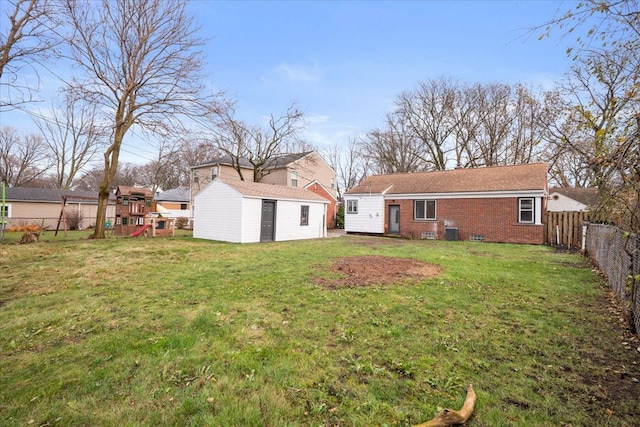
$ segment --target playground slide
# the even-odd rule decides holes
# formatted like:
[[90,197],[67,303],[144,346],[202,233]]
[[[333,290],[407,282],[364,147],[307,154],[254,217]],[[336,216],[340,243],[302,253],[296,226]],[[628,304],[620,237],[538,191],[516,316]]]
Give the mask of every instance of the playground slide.
[[145,224],[145,225],[135,232],[131,234],[130,233],[130,237],[139,237],[142,233],[143,235],[144,231],[152,227],[152,224]]

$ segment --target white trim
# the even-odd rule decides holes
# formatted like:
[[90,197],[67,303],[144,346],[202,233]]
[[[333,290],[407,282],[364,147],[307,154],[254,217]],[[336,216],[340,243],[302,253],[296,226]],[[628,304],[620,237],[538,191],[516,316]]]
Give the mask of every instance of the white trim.
[[544,197],[546,191],[542,190],[524,190],[520,191],[506,191],[484,192],[466,192],[444,193],[426,193],[392,194],[385,194],[385,199],[396,199],[401,200],[412,199],[450,199],[473,198],[499,198]]
[[331,191],[327,190],[326,186],[325,186],[320,182],[316,179],[315,179],[304,186],[302,188],[308,189],[314,184],[320,185],[329,195],[333,200],[337,202],[338,201],[337,197],[332,194],[331,195]]

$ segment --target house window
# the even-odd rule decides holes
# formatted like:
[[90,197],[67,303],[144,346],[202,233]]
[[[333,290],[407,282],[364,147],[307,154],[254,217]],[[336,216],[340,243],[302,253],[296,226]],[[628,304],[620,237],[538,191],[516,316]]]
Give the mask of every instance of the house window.
[[10,218],[11,216],[11,205],[9,204],[5,204],[4,207],[4,211],[2,216],[5,218]]
[[436,200],[414,200],[414,220],[436,220]]
[[128,197],[124,197],[123,200],[123,204],[124,206],[128,206],[129,204],[129,199]]
[[356,200],[347,200],[347,214],[357,214],[358,212],[358,201]]
[[219,174],[218,166],[213,166],[211,169],[211,179],[214,180],[216,179]]
[[185,203],[181,203],[180,206],[180,210],[187,210],[187,204]]
[[333,189],[335,188],[335,178],[331,178],[330,186],[332,190]]
[[519,222],[522,223],[528,223],[526,224],[534,223],[534,198],[520,198],[518,201],[519,206],[518,207]]
[[197,171],[193,171],[193,181],[194,183],[198,183],[199,181],[199,172]]
[[291,171],[291,186],[293,187],[297,187],[298,185],[298,172],[296,171]]
[[303,226],[307,226],[309,223],[309,206],[303,205],[301,208],[300,225]]

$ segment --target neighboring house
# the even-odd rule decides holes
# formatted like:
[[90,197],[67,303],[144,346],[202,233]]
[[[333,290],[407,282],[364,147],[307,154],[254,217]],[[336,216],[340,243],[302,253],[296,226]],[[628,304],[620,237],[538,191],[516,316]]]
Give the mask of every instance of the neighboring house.
[[119,186],[116,191],[116,206],[115,213],[114,234],[119,235],[130,235],[145,225],[145,216],[152,211],[152,206],[153,194],[150,189],[123,186]]
[[303,187],[323,197],[329,201],[327,208],[327,228],[331,229],[335,228],[335,220],[337,215],[338,209],[338,200],[335,194],[329,190],[317,180],[314,180]]
[[345,193],[345,230],[349,233],[366,233],[396,235],[407,238],[426,239],[468,240],[479,241],[544,244],[543,218],[546,209],[545,202],[547,191],[547,166],[543,163],[427,172],[380,175],[367,177],[358,185]]
[[[61,216],[63,195],[67,199],[65,207],[65,217],[69,218],[69,222],[77,222],[80,229],[85,229],[94,226],[97,213],[98,192],[22,187],[7,187],[5,194],[5,219],[7,223],[7,228],[27,224],[43,225],[44,229],[55,229]],[[115,197],[107,206],[107,220],[115,216]],[[64,224],[60,223],[60,229],[64,229]]]
[[[262,183],[290,187],[304,188],[313,182],[321,184],[327,193],[329,201],[337,199],[336,182],[336,172],[322,158],[316,151],[310,151],[301,153],[291,154],[276,157],[265,165],[264,170],[265,174],[260,181]],[[191,194],[192,208],[195,209],[195,195],[213,180],[218,177],[227,182],[241,180],[237,171],[233,166],[231,157],[225,156],[191,167]],[[253,182],[253,166],[245,159],[240,159],[238,164],[245,182]],[[335,216],[330,212],[326,219],[328,226],[334,224]]]
[[588,211],[593,207],[597,206],[599,202],[599,197],[597,188],[563,188],[551,187],[549,191],[548,203],[547,210],[551,212],[561,212],[565,211],[570,212],[575,212]]
[[280,241],[326,237],[326,207],[329,201],[307,189],[228,179],[216,178],[194,196],[194,226],[193,237],[238,243]]
[[183,186],[184,187],[179,187],[156,194],[154,199],[156,203],[156,211],[164,217],[171,218],[176,218],[185,217],[189,219],[189,223],[191,223],[192,217],[190,198],[190,191],[189,187]]

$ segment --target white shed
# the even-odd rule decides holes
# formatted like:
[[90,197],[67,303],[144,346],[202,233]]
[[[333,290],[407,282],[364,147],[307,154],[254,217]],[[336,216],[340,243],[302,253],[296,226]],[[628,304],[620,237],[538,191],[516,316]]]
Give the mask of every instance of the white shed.
[[307,189],[242,181],[215,179],[194,196],[194,224],[193,237],[239,243],[245,243],[292,240],[326,237],[326,207],[329,201]]

